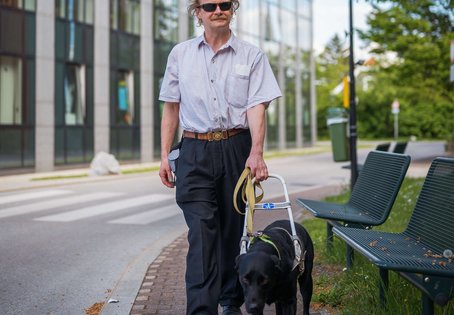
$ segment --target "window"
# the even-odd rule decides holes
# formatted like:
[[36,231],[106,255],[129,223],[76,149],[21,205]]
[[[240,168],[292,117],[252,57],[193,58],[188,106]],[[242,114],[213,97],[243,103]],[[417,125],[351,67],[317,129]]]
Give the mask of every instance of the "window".
[[119,71],[118,75],[117,94],[117,108],[116,123],[120,125],[132,125],[134,118],[134,76],[132,71]]
[[111,28],[115,30],[119,30],[128,33],[138,35],[140,34],[140,1],[136,0],[110,0],[110,12]]
[[177,8],[169,9],[164,9],[159,7],[155,9],[154,13],[155,19],[154,17],[155,39],[157,40],[175,43],[178,41],[178,12]]
[[282,40],[281,29],[281,25],[279,15],[279,8],[269,3],[268,3],[265,10],[265,31],[264,29],[265,40],[270,41],[276,41],[278,42]]
[[56,16],[63,18],[66,18],[66,1],[68,0],[56,0],[56,11],[55,9]]
[[35,11],[36,4],[36,0],[0,0],[0,5],[3,6],[16,7],[14,8],[24,9],[30,11]]
[[18,58],[4,56],[0,56],[0,124],[22,124],[22,60]]
[[83,125],[85,118],[85,71],[85,66],[74,65],[68,64],[66,68],[66,75],[64,81],[64,83],[65,125]]
[[70,21],[72,21],[89,24],[93,24],[94,18],[94,4],[93,0],[55,0],[55,13],[58,17],[67,19]]
[[124,24],[125,22],[124,30],[128,33],[136,34],[140,34],[140,5],[138,2],[132,1],[126,1],[125,6],[125,11]]

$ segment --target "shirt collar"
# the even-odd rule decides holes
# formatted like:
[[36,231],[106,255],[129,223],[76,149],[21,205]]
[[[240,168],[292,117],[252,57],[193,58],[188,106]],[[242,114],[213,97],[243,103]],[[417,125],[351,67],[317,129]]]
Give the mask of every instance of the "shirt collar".
[[[238,40],[236,36],[235,36],[233,32],[231,32],[231,35],[228,41],[223,46],[221,49],[224,49],[228,47],[231,47],[235,53],[237,52],[238,48]],[[205,39],[204,34],[203,34],[199,36],[198,36],[196,40],[197,47],[199,47],[200,48],[202,44],[204,44],[208,45],[208,44]]]

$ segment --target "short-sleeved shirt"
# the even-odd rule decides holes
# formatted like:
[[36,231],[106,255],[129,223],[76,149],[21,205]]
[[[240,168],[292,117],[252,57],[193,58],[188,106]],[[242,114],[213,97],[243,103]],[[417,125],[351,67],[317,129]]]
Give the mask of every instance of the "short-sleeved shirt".
[[282,95],[266,55],[257,47],[239,39],[232,33],[227,43],[215,54],[211,48],[206,42],[203,35],[176,45],[169,55],[166,69],[159,97],[160,101],[180,103],[180,109],[179,118],[181,127],[185,130],[202,133],[212,131],[236,128],[248,128],[246,113],[248,109],[260,104],[267,105],[273,100]]

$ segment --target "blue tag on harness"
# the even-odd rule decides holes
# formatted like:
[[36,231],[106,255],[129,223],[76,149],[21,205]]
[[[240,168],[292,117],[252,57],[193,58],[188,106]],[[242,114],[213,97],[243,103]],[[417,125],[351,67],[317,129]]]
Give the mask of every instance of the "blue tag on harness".
[[275,204],[273,203],[264,203],[263,206],[264,209],[273,209],[275,208]]

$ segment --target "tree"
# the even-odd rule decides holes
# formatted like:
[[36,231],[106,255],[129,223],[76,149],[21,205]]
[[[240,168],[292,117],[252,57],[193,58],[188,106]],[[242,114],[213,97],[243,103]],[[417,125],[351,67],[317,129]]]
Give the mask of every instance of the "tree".
[[343,40],[336,34],[328,43],[322,53],[317,58],[316,74],[317,82],[317,86],[316,90],[317,94],[317,115],[318,137],[327,137],[328,133],[328,130],[326,126],[326,112],[328,107],[333,107],[342,106],[342,95],[334,95],[332,92],[335,87],[341,83],[344,76],[348,74],[348,48],[345,47],[345,41]]
[[[454,100],[453,85],[449,80],[449,67],[450,63],[449,50],[450,41],[454,38],[454,0],[372,0],[373,11],[368,18],[369,29],[360,33],[360,37],[373,47],[372,51],[382,62],[379,68],[371,71],[372,80],[371,89],[359,95],[360,103],[358,107],[358,130],[360,134],[370,136],[388,136],[392,135],[390,105],[394,99],[398,99],[401,105],[399,120],[401,136],[414,135],[429,138],[444,138],[454,130]],[[393,58],[385,57],[391,52],[395,54]]]

